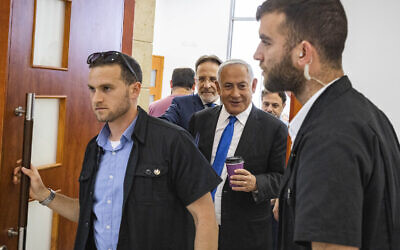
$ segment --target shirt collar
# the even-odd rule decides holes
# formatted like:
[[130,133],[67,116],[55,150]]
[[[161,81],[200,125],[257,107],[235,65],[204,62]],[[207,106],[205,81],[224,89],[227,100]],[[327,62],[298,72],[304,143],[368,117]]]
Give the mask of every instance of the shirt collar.
[[[220,106],[220,99],[219,98],[213,102],[214,104],[218,106],[219,104]],[[199,97],[204,107],[205,106],[206,106],[207,103],[203,101],[203,100],[200,96],[199,94]]]
[[134,120],[133,120],[129,126],[124,132],[121,137],[121,138],[123,137],[128,141],[132,141],[132,136],[136,122],[138,115],[137,115]]
[[292,146],[304,120],[306,116],[315,102],[318,98],[327,88],[329,86],[333,83],[339,79],[340,78],[337,78],[332,81],[316,92],[302,107],[293,119],[290,121],[288,131],[292,142]]
[[108,139],[111,133],[109,128],[108,123],[106,123],[101,130],[98,136],[97,137],[96,141],[98,145],[99,146],[103,148],[106,146]]
[[[247,109],[240,113],[241,114],[236,115],[237,120],[244,126],[245,125],[248,118],[250,114],[253,104],[251,103],[247,108]],[[223,122],[224,121],[228,119],[231,114],[230,115],[223,104],[220,114],[220,119],[221,117]]]
[[[96,140],[98,145],[99,146],[103,148],[105,147],[108,141],[108,139],[111,133],[108,123],[106,123],[103,127],[98,136]],[[128,127],[123,133],[120,139],[122,143],[126,141],[132,141],[132,133],[133,133],[136,122],[138,116],[136,116],[136,117],[131,123]]]

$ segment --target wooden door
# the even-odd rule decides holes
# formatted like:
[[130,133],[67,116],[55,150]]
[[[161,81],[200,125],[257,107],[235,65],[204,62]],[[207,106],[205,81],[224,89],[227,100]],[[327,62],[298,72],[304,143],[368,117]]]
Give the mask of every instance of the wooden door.
[[150,97],[149,95],[150,101],[150,103],[157,100],[161,99],[162,87],[163,76],[164,62],[164,58],[163,56],[153,55],[152,58],[152,66],[151,79],[149,91]]
[[[101,126],[96,120],[91,110],[87,85],[88,73],[86,58],[91,52],[110,50],[121,50],[131,55],[133,26],[134,0],[54,0],[67,2],[70,7],[70,24],[63,26],[69,29],[69,38],[63,52],[68,58],[67,62],[63,59],[64,67],[60,68],[52,67],[32,67],[32,50],[36,0],[0,0],[0,7],[0,183],[0,246],[6,245],[10,249],[17,249],[17,237],[9,237],[6,232],[10,228],[17,228],[18,218],[19,186],[13,185],[11,179],[16,162],[22,155],[22,140],[24,119],[14,115],[14,108],[25,105],[25,94],[30,91],[42,96],[61,96],[65,101],[65,123],[61,165],[40,171],[45,184],[53,189],[73,197],[78,197],[79,184],[78,180],[86,144],[98,131]],[[76,228],[76,224],[60,217],[58,223],[55,221],[57,231],[52,236],[52,249],[73,249]]]

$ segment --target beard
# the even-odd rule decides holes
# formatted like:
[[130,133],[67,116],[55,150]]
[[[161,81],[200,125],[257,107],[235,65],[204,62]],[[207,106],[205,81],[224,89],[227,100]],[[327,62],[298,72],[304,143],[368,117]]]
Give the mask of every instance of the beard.
[[272,92],[285,91],[291,91],[296,95],[304,90],[306,80],[302,71],[294,67],[291,60],[289,50],[282,60],[271,68],[264,80],[264,86],[267,90]]
[[219,97],[220,96],[216,93],[218,92],[216,90],[215,93],[211,94],[213,93],[206,93],[208,94],[202,93],[198,93],[203,102],[207,103],[211,103],[216,101]]
[[108,115],[102,116],[100,114],[96,114],[96,117],[99,122],[113,122],[113,121],[127,113],[129,110],[131,105],[128,93],[127,91],[125,96],[117,106],[117,108],[113,111],[109,111]]

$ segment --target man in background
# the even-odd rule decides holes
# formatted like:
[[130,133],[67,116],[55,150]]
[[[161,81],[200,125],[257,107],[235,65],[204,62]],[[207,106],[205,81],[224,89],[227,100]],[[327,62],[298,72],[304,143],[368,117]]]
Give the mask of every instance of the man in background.
[[177,97],[174,98],[170,106],[161,118],[178,125],[188,130],[188,124],[191,117],[194,113],[208,107],[212,107],[218,104],[219,94],[218,95],[219,87],[217,81],[217,75],[218,67],[222,62],[216,55],[204,55],[197,60],[195,64],[196,76],[195,81],[196,79],[197,94],[185,96]]
[[301,250],[316,249],[354,250],[359,249],[400,249],[400,146],[395,132],[388,118],[368,99],[352,87],[350,80],[345,74],[342,67],[342,56],[347,35],[347,19],[343,6],[339,0],[267,0],[258,8],[256,17],[260,24],[259,32],[260,42],[253,58],[259,60],[263,71],[265,88],[271,91],[291,91],[303,106],[290,123],[289,132],[293,145],[279,196],[279,249]]
[[149,105],[149,115],[156,117],[163,115],[167,109],[171,104],[173,98],[177,96],[189,95],[193,93],[195,86],[195,72],[190,68],[177,68],[173,70],[172,78],[170,82],[171,91],[171,95],[168,96],[160,100],[154,102]]
[[[213,192],[217,221],[220,226],[219,237],[219,250],[259,250],[272,249],[272,229],[271,220],[272,216],[270,199],[277,197],[281,178],[284,170],[286,147],[287,129],[285,125],[277,119],[252,105],[252,95],[256,88],[257,81],[253,76],[251,66],[243,60],[234,59],[224,62],[220,67],[218,73],[218,80],[222,105],[195,113],[190,121],[189,131],[198,143],[199,149],[210,162],[213,168],[223,181]],[[231,179],[228,179],[225,159],[232,156],[241,156],[244,160],[244,169],[237,169]],[[230,183],[238,186],[230,188]]]
[[280,119],[281,117],[282,112],[286,104],[286,99],[287,99],[286,95],[283,91],[277,92],[271,92],[265,89],[263,90],[262,91],[262,110],[271,114]]

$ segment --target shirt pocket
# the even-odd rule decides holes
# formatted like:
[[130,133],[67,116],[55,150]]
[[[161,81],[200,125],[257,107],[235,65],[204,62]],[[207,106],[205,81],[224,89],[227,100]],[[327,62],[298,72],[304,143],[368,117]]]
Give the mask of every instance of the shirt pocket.
[[92,173],[90,172],[92,171],[82,171],[79,177],[79,181],[80,183],[84,183],[87,182],[90,178]]
[[80,191],[86,193],[84,194],[88,194],[88,191],[90,187],[89,184],[90,181],[92,176],[92,171],[85,170],[87,171],[82,171],[80,175],[78,181],[79,179],[80,187]]
[[168,167],[161,165],[142,165],[136,170],[135,175],[133,191],[135,195],[135,199],[137,202],[156,203],[168,200],[170,197],[169,183],[168,176]]

